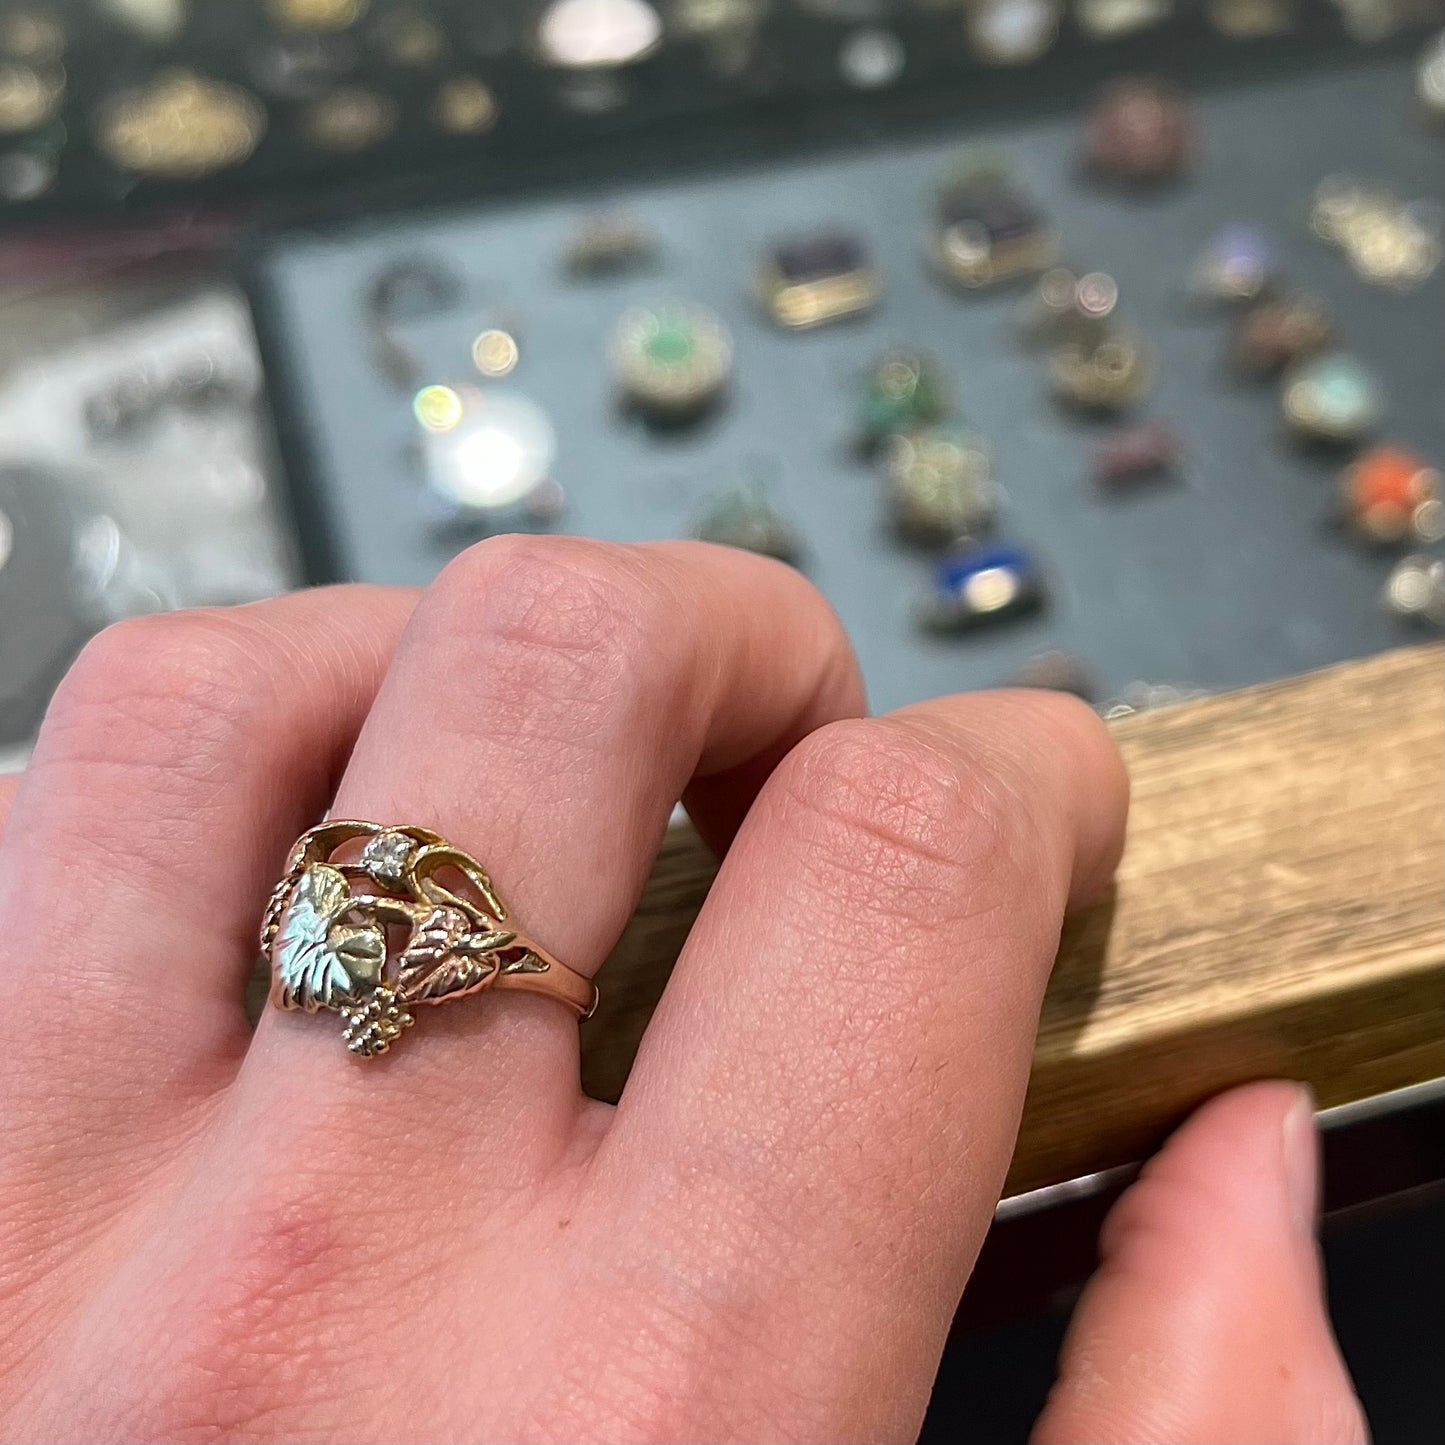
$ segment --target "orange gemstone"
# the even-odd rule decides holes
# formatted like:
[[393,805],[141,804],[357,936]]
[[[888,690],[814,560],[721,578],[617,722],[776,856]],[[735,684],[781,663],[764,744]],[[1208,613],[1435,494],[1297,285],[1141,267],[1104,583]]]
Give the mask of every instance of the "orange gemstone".
[[1413,454],[1396,447],[1385,446],[1376,448],[1362,456],[1345,474],[1346,503],[1356,524],[1369,534],[1382,540],[1396,540],[1411,532],[1422,505],[1438,497],[1440,474]]
[[1431,469],[1420,459],[1402,449],[1387,446],[1373,449],[1360,459],[1352,469],[1351,489],[1352,499],[1357,507],[1366,510],[1381,506],[1409,510],[1430,496],[1435,489],[1435,477]]

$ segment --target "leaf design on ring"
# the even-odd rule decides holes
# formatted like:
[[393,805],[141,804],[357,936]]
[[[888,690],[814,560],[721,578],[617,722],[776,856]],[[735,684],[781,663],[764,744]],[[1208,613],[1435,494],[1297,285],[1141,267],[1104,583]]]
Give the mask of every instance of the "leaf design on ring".
[[291,892],[276,932],[272,950],[280,1007],[313,1012],[320,1008],[338,1009],[362,1000],[379,982],[386,959],[387,946],[384,930],[376,924],[342,924],[339,919],[358,903],[340,870],[322,863],[306,867]]
[[472,920],[460,909],[439,905],[420,921],[398,960],[396,985],[398,993],[409,1002],[433,1001],[477,990],[491,982],[498,972],[499,961],[494,955],[515,941],[515,933],[504,930],[473,930]]

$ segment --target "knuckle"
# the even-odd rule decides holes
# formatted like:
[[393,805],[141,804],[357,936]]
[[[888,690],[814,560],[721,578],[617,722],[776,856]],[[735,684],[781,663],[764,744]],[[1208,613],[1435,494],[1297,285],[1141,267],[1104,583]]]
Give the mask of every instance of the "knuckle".
[[89,642],[58,689],[45,723],[52,746],[57,740],[91,760],[155,763],[184,768],[186,758],[203,757],[207,767],[215,748],[247,728],[267,699],[266,672],[257,639],[243,626],[219,612],[183,612],[130,619],[108,627]]
[[922,906],[933,919],[942,905],[950,916],[1011,859],[1017,809],[1006,785],[987,770],[944,750],[907,725],[887,720],[852,720],[828,724],[797,746],[779,770],[790,830],[800,834],[816,864],[842,876],[844,886],[861,878],[871,882],[858,905],[890,898],[912,912]]
[[644,663],[670,640],[670,618],[659,589],[651,584],[629,548],[574,539],[509,536],[480,543],[453,561],[436,580],[424,605],[427,639],[469,653],[490,680],[494,697],[530,704],[539,700],[592,710],[602,703],[613,712],[637,707],[649,672]]

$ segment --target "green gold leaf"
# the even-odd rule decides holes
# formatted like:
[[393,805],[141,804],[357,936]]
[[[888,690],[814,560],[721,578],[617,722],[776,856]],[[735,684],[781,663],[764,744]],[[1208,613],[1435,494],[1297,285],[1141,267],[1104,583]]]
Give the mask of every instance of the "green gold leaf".
[[313,864],[301,874],[282,913],[272,948],[273,969],[279,986],[276,998],[281,1007],[313,1012],[320,1008],[338,1009],[363,997],[378,982],[387,951],[384,931],[376,925],[338,925],[339,918],[356,903],[341,871],[324,864]]

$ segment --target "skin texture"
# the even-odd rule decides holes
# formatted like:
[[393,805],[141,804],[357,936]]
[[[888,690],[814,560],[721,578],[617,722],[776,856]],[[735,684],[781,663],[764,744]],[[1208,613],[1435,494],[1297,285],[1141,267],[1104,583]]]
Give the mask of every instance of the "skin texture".
[[[1121,850],[1128,783],[1094,714],[1064,696],[1024,692],[956,696],[870,720],[847,638],[819,594],[787,567],[720,548],[501,538],[460,556],[424,594],[352,587],[122,624],[92,642],[58,693],[25,776],[0,782],[0,948],[10,986],[0,1088],[0,1438],[34,1440],[906,1440],[917,1433],[949,1322],[989,1222],[1013,1145],[1038,1011],[1065,907],[1104,886]],[[1081,1302],[1039,1440],[1359,1440],[1366,1432],[1323,1311],[1313,1233],[1315,1145],[1307,1097],[1291,1085],[1262,1083],[1215,1101],[1183,1127],[1111,1216],[1101,1270]],[[678,796],[725,859],[616,1109],[580,1096],[575,1022],[546,999],[499,995],[441,1008],[384,1060],[356,1061],[319,1019],[268,1011],[253,1037],[240,1005],[262,904],[292,839],[323,812],[429,825],[483,858],[522,925],[580,971],[595,971],[627,920]]]

